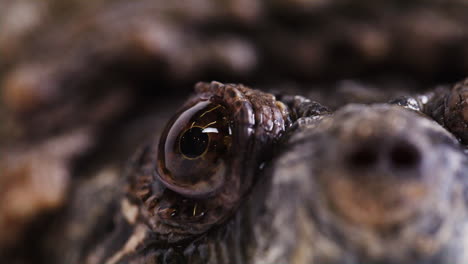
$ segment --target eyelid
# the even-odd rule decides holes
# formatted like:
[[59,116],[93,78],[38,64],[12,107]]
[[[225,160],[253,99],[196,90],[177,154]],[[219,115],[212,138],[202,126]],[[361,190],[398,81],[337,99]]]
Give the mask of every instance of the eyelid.
[[[141,164],[130,171],[131,184],[128,195],[141,201],[141,219],[156,235],[158,241],[173,243],[204,233],[213,226],[221,224],[234,214],[239,205],[251,189],[259,172],[259,165],[267,160],[271,155],[272,146],[290,124],[287,107],[276,100],[273,95],[238,85],[225,85],[215,82],[197,84],[195,95],[188,99],[181,111],[169,121],[158,143],[153,142],[147,151],[140,154]],[[166,171],[163,162],[166,158],[161,154],[167,143],[175,144],[183,131],[194,125],[202,128],[201,132],[206,134],[214,144],[210,144],[211,149],[203,158],[192,160],[180,160],[181,152],[170,146],[167,151],[176,151],[168,155],[167,159],[179,159],[172,168],[180,169],[182,164],[191,164],[189,169],[182,169],[180,173],[188,173],[188,177],[204,175],[196,173],[198,169],[218,164],[221,166],[213,169],[217,174],[214,179],[220,181],[212,183],[204,181],[200,182],[195,178],[184,183],[175,185],[163,178]],[[213,149],[217,149],[221,146],[225,146],[226,152],[218,155]],[[164,138],[173,127],[173,138],[168,141]],[[174,125],[181,116],[185,117],[184,122]],[[193,188],[207,188],[197,192]],[[194,112],[186,112],[192,108],[198,109]],[[208,169],[205,173],[212,173]]]

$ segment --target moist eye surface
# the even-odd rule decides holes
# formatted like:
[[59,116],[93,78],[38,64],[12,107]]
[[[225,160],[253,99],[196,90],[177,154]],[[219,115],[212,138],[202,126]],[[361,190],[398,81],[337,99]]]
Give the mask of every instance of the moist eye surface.
[[158,165],[158,175],[162,182],[170,189],[177,192],[192,195],[201,195],[212,192],[221,186],[224,181],[226,164],[228,161],[232,138],[231,127],[231,119],[227,110],[223,105],[207,100],[198,102],[192,106],[184,109],[169,122],[161,138],[159,146]]
[[181,154],[190,159],[194,159],[199,157],[207,150],[209,142],[209,137],[203,128],[199,127],[193,127],[183,132],[180,138],[179,147]]
[[158,139],[153,140],[142,150],[137,152],[134,160],[138,166],[129,166],[127,173],[129,181],[128,196],[138,204],[141,220],[151,231],[157,243],[177,243],[181,241],[192,239],[225,222],[233,215],[251,191],[256,181],[261,175],[259,164],[268,162],[274,145],[290,124],[288,108],[272,95],[240,85],[213,83],[198,83],[195,88],[196,92],[167,123]]

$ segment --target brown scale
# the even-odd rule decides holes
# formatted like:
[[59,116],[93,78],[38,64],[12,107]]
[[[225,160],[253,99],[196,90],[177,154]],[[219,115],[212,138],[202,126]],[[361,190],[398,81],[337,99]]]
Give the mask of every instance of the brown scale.
[[174,243],[203,233],[215,225],[219,225],[233,214],[256,180],[254,176],[262,163],[266,162],[270,158],[275,142],[291,124],[288,107],[271,95],[240,85],[213,83],[198,83],[195,88],[196,92],[168,123],[160,138],[155,140],[153,144],[147,147],[147,151],[139,154],[145,165],[129,173],[130,187],[128,193],[130,199],[140,204],[140,219],[153,231],[158,242]]

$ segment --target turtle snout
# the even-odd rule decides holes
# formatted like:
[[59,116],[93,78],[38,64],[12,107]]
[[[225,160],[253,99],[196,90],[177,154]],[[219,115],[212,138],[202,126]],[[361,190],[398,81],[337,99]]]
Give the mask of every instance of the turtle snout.
[[391,140],[387,138],[379,141],[364,141],[355,145],[348,153],[347,162],[351,169],[362,170],[377,170],[381,167],[395,172],[402,170],[417,170],[422,165],[425,151],[422,147],[418,146],[413,142],[407,139],[395,139]]
[[[296,130],[288,140],[288,148],[273,162],[270,190],[265,198],[267,211],[264,224],[268,234],[276,233],[278,239],[270,239],[272,252],[282,252],[290,259],[289,263],[367,263],[371,264],[424,263],[467,263],[468,257],[465,251],[466,229],[462,231],[460,223],[466,223],[466,201],[464,194],[467,173],[466,156],[460,149],[454,137],[436,123],[421,115],[397,106],[385,105],[350,105],[320,119],[313,120]],[[265,193],[258,193],[262,198]]]
[[334,211],[347,222],[371,228],[387,229],[399,225],[415,215],[418,207],[426,200],[432,188],[426,183],[424,173],[431,157],[430,146],[422,144],[416,140],[388,134],[384,137],[372,138],[356,138],[340,151],[335,151],[334,163],[328,163],[329,167],[322,175],[320,180]]
[[457,164],[454,163],[457,159],[450,144],[446,143],[450,138],[436,125],[425,118],[400,108],[378,108],[368,112],[369,108],[353,108],[336,115],[332,125],[326,134],[327,150],[319,159],[315,171],[311,176],[315,179],[323,192],[332,212],[347,223],[373,229],[386,230],[406,226],[415,219],[430,213],[440,214],[434,206],[445,202],[453,181]]

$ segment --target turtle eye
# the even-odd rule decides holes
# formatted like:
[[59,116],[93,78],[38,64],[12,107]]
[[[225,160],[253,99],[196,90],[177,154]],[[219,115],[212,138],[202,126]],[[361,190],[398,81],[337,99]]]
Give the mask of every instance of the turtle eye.
[[215,192],[222,186],[225,180],[226,166],[232,139],[231,126],[232,122],[227,110],[223,105],[212,102],[208,100],[198,102],[192,106],[182,110],[169,122],[161,137],[159,144],[159,148],[157,172],[157,176],[162,183],[168,188],[180,194],[192,197],[196,197],[205,196]]
[[186,101],[182,109],[176,113],[163,130],[158,142],[153,141],[137,152],[125,171],[129,181],[127,192],[132,201],[139,202],[140,209],[139,221],[143,221],[155,234],[155,242],[174,243],[202,234],[214,226],[219,225],[232,216],[242,201],[251,190],[256,180],[260,176],[262,164],[270,159],[275,142],[290,124],[289,112],[287,107],[272,95],[240,85],[213,83],[198,83],[195,88],[196,93]]

